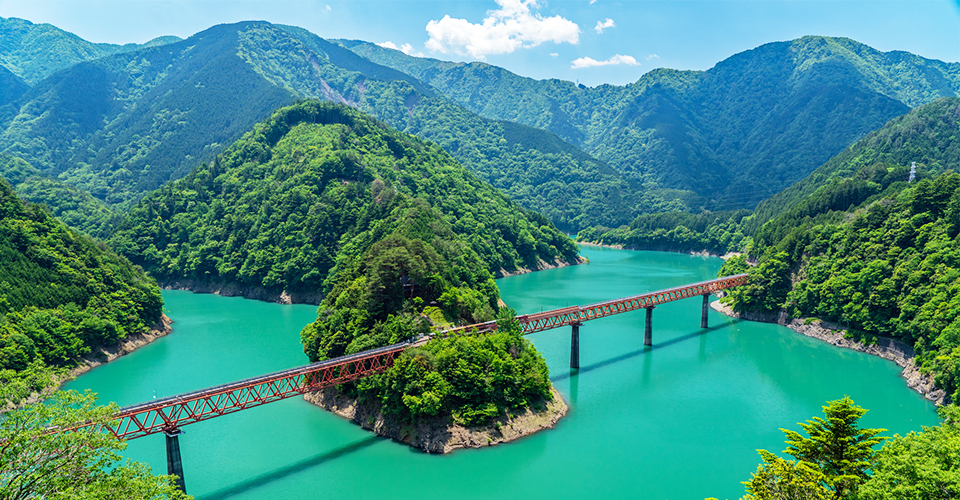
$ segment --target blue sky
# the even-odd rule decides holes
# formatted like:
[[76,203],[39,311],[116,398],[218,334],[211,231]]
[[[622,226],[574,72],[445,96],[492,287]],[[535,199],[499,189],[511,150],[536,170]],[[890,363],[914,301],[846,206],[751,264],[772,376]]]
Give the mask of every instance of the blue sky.
[[534,0],[409,1],[397,0],[0,0],[0,17],[20,17],[36,23],[49,23],[92,41],[114,43],[143,42],[160,35],[188,36],[216,24],[255,19],[304,27],[325,38],[349,38],[389,44],[415,54],[455,61],[481,60],[533,78],[561,78],[593,86],[605,83],[623,84],[635,81],[644,73],[658,67],[703,70],[736,53],[773,41],[789,40],[808,34],[849,37],[883,51],[903,50],[943,61],[960,62],[960,0]]

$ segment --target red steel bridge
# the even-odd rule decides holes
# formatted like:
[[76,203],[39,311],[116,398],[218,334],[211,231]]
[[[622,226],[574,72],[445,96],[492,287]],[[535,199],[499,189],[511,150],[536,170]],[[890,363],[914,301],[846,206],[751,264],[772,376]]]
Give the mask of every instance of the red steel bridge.
[[[183,426],[355,380],[386,371],[403,351],[424,344],[433,338],[493,331],[497,329],[497,322],[487,322],[439,331],[412,341],[379,348],[174,396],[122,408],[106,429],[119,438],[128,440],[162,432],[167,435],[168,469],[181,478],[180,486],[183,490],[182,475],[177,438]],[[572,327],[571,348],[571,368],[579,368],[579,327],[583,322],[641,309],[646,309],[644,345],[652,345],[652,311],[657,305],[697,296],[703,296],[701,326],[706,329],[709,294],[746,284],[748,275],[741,274],[583,306],[574,306],[516,317],[525,335],[568,325]],[[91,424],[74,427],[78,430]]]

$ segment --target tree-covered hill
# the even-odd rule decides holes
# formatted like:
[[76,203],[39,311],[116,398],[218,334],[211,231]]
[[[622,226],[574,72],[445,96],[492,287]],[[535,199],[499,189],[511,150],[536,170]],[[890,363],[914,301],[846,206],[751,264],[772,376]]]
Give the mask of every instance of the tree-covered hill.
[[160,321],[162,305],[159,287],[127,260],[106,249],[103,245],[68,228],[41,206],[23,203],[6,182],[0,181],[0,382],[0,400],[17,399],[51,381],[42,376],[45,367],[68,366],[93,347],[111,345],[129,334],[143,332]]
[[706,199],[687,198],[688,209],[703,206],[712,209],[749,208],[804,176],[863,135],[913,107],[941,97],[960,95],[960,64],[931,60],[903,52],[883,53],[847,38],[807,37],[791,41],[772,43],[732,56],[706,71],[653,70],[634,83],[624,86],[604,85],[586,89],[565,81],[524,78],[486,63],[456,63],[413,57],[366,42],[338,41],[367,59],[400,70],[427,83],[456,102],[485,117],[516,122],[549,130],[645,185],[692,191]]
[[[753,254],[760,256],[758,265],[749,269],[750,284],[730,294],[734,309],[770,311],[785,309],[797,316],[815,316],[847,326],[852,335],[881,335],[894,337],[915,347],[923,370],[935,373],[937,383],[956,401],[960,394],[960,174],[960,98],[949,98],[924,105],[895,120],[826,164],[804,189],[795,191],[796,201],[792,208],[766,223],[757,234]],[[723,274],[747,269],[742,259],[727,260]],[[919,174],[913,182],[908,182],[911,161],[917,161]]]
[[89,194],[53,177],[48,176],[34,168],[22,159],[0,154],[0,176],[8,182],[21,198],[29,200],[33,203],[45,205],[53,215],[71,227],[96,238],[105,238],[111,234],[115,225],[122,220],[123,215],[110,209],[105,203]]
[[417,226],[443,232],[458,246],[467,245],[458,280],[473,284],[477,279],[463,277],[476,272],[490,273],[537,267],[543,262],[576,262],[576,246],[540,215],[523,210],[498,191],[472,175],[439,147],[394,130],[346,106],[309,101],[279,110],[210,163],[200,166],[183,179],[166,185],[131,208],[128,218],[110,240],[111,245],[163,282],[188,279],[200,283],[233,284],[252,289],[265,289],[277,295],[284,291],[302,300],[315,301],[331,289],[333,276],[345,265],[351,265],[371,245],[392,232],[389,227],[411,210],[428,214],[416,217]]
[[[279,110],[212,161],[141,199],[109,243],[161,281],[191,282],[193,287],[228,284],[265,296],[320,303],[318,318],[301,333],[305,353],[313,361],[408,340],[437,326],[494,320],[499,310],[494,273],[538,266],[543,262],[576,263],[576,245],[540,215],[523,210],[490,185],[478,179],[437,146],[395,130],[347,106],[308,100]],[[477,339],[446,340],[405,356],[386,374],[363,384],[359,394],[381,399],[384,411],[405,420],[448,414],[464,425],[482,424],[511,410],[523,409],[550,398],[546,364],[517,328],[505,327],[503,332]]]
[[353,105],[406,132],[437,142],[483,179],[510,193],[522,206],[540,210],[566,230],[597,223],[616,225],[626,223],[637,208],[655,206],[613,169],[546,131],[481,118],[439,95],[428,86],[404,73],[376,64],[304,30],[258,22],[213,27],[185,41],[123,53],[75,65],[38,83],[15,103],[16,111],[0,135],[0,151],[23,159],[42,172],[82,189],[120,210],[168,180],[182,177],[195,165],[208,160],[275,109],[299,98],[317,98]]
[[187,41],[138,50],[80,63],[45,79],[30,89],[21,99],[18,113],[7,125],[0,138],[0,147],[7,154],[21,158],[45,174],[56,177],[112,205],[123,207],[172,178],[182,177],[205,156],[212,156],[278,107],[294,101],[291,93],[266,81],[237,55],[237,29],[219,26],[197,35]]
[[34,84],[60,70],[81,62],[99,58],[118,53],[175,42],[181,40],[173,36],[160,37],[143,44],[131,44],[120,45],[101,43],[93,43],[48,24],[35,24],[23,19],[0,17],[0,65],[18,76],[30,84]]
[[[754,233],[765,223],[782,214],[789,218],[795,218],[827,211],[823,209],[810,209],[811,200],[821,203],[828,197],[838,198],[830,202],[832,210],[845,210],[852,205],[856,205],[894,181],[893,176],[875,168],[880,165],[894,169],[896,180],[906,181],[911,163],[916,162],[921,173],[941,173],[949,169],[960,170],[960,148],[955,139],[960,127],[960,108],[957,99],[940,99],[894,119],[878,130],[871,133],[819,167],[813,173],[762,203],[756,208],[754,218],[745,230]],[[854,199],[839,198],[833,193],[850,190],[855,182],[874,181],[875,185]]]

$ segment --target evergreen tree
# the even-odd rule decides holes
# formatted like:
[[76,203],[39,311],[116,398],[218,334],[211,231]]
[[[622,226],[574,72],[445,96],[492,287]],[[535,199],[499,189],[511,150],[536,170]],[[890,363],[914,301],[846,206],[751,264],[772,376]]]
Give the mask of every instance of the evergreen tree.
[[867,471],[874,452],[873,447],[887,438],[876,436],[887,429],[862,429],[857,426],[857,421],[868,411],[857,405],[846,395],[843,399],[828,402],[823,408],[826,418],[815,417],[805,423],[798,423],[809,436],[805,437],[796,431],[781,429],[786,434],[788,447],[784,452],[801,461],[815,465],[824,475],[824,483],[835,492],[835,498],[842,498],[854,493],[859,485],[868,479]]

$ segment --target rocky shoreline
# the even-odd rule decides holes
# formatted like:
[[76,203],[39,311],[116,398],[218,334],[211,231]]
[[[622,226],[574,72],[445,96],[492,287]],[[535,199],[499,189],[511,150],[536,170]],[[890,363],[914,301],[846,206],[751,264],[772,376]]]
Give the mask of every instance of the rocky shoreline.
[[450,416],[428,418],[414,424],[405,424],[382,414],[380,404],[375,402],[359,404],[357,399],[343,395],[334,387],[306,394],[304,400],[350,420],[362,427],[377,434],[414,447],[429,453],[442,454],[449,453],[457,449],[490,446],[515,440],[542,430],[551,428],[568,412],[568,407],[558,392],[552,388],[553,400],[546,403],[545,408],[535,412],[529,409],[513,418],[502,417],[489,425],[481,427],[464,427],[453,422]]
[[78,361],[78,365],[62,374],[48,386],[38,392],[33,393],[16,404],[8,403],[0,408],[0,414],[27,405],[41,402],[54,392],[60,389],[63,384],[91,370],[96,367],[116,359],[171,333],[173,321],[168,316],[161,314],[161,321],[152,327],[148,332],[129,335],[116,344],[110,346],[102,347],[83,356]]
[[894,362],[903,369],[901,374],[908,386],[938,406],[949,403],[947,395],[943,390],[935,387],[934,378],[931,374],[922,374],[915,362],[915,351],[911,346],[889,338],[879,337],[877,344],[865,344],[855,340],[844,338],[845,328],[839,325],[817,319],[812,320],[792,318],[784,311],[778,313],[758,313],[754,312],[740,313],[735,312],[728,306],[715,301],[710,304],[713,309],[730,317],[782,325],[806,336],[819,339],[838,347],[846,348],[878,356]]
[[574,263],[568,262],[558,258],[552,262],[548,262],[541,259],[535,268],[528,268],[520,267],[513,271],[508,271],[504,269],[501,269],[495,273],[495,278],[500,278],[504,277],[520,275],[543,270],[552,269],[582,264],[587,260],[578,254],[578,261]]
[[172,320],[164,314],[161,314],[161,321],[152,327],[148,332],[129,335],[114,345],[100,348],[85,355],[80,358],[80,364],[68,372],[68,377],[60,381],[60,385],[67,380],[72,379],[91,370],[96,367],[116,359],[165,336],[172,332]]
[[742,254],[742,252],[729,252],[723,255],[710,252],[706,250],[698,251],[680,251],[667,248],[658,249],[652,248],[636,249],[638,248],[625,247],[622,245],[611,245],[599,243],[583,241],[575,241],[579,245],[583,245],[592,246],[622,250],[647,251],[659,251],[677,253],[681,253],[694,256],[717,257],[725,260]]

